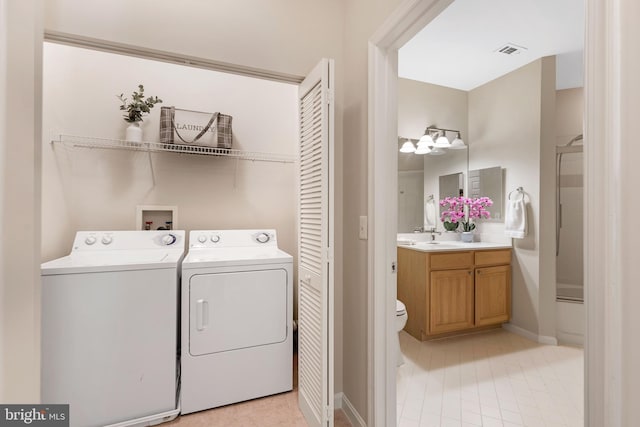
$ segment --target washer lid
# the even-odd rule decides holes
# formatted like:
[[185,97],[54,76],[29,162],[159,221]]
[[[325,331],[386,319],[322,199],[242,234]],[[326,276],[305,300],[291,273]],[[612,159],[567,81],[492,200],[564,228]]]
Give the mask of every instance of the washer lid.
[[123,250],[92,252],[73,252],[67,256],[41,264],[41,272],[42,276],[51,275],[70,274],[135,270],[176,268],[183,254],[182,249],[169,251],[161,249],[153,250]]
[[275,247],[254,248],[238,247],[232,247],[228,248],[204,249],[192,248],[184,260],[182,265],[183,269],[209,267],[217,267],[247,265],[280,264],[293,262],[293,257],[289,254]]

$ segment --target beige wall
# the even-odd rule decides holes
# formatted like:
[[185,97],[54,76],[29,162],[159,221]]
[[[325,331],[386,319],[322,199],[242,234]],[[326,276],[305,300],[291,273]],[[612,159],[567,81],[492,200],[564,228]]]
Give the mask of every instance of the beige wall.
[[[637,244],[640,233],[633,224],[637,223],[640,206],[640,199],[637,195],[640,181],[640,169],[637,164],[640,157],[640,145],[636,142],[640,131],[640,68],[640,53],[636,46],[640,38],[640,28],[637,24],[637,18],[640,14],[640,3],[633,0],[619,1],[619,25],[608,31],[615,32],[620,41],[620,50],[615,52],[620,62],[621,72],[618,79],[620,95],[619,109],[614,116],[620,119],[622,150],[611,155],[619,161],[617,170],[612,170],[609,176],[601,176],[601,180],[610,180],[619,185],[621,198],[617,202],[617,221],[611,224],[601,224],[602,230],[589,230],[589,232],[598,232],[613,227],[618,228],[620,241],[619,247],[621,257],[612,268],[616,283],[606,283],[615,287],[622,286],[619,296],[619,306],[621,314],[620,351],[617,355],[621,361],[620,366],[622,389],[620,406],[622,410],[621,425],[628,426],[636,424],[640,418],[640,407],[636,398],[640,393],[640,339],[637,330],[640,320],[640,311],[637,306],[640,299],[640,270],[638,266]],[[586,144],[601,144],[601,141],[592,141],[587,140]]]
[[541,93],[540,116],[540,191],[539,236],[539,311],[538,315],[539,321],[538,336],[556,338],[556,268],[555,245],[556,241],[555,230],[556,209],[555,190],[555,152],[556,132],[555,128],[556,110],[556,57],[543,57],[541,61],[541,78],[540,89]]
[[[463,140],[468,137],[467,127],[468,121],[468,93],[464,91],[407,79],[399,78],[398,83],[398,136],[409,137],[414,139],[422,137],[427,126],[434,125],[442,128],[460,130]],[[424,183],[423,187],[425,200],[432,194],[437,201],[443,197],[439,194],[439,176],[462,172],[466,182],[468,150],[448,150],[446,154],[441,156],[419,155],[411,153],[398,153],[398,170],[419,169],[424,170]],[[435,222],[439,230],[443,230],[442,224],[439,220]],[[455,139],[455,134],[448,133],[449,140]],[[406,228],[402,231],[413,231]]]
[[[239,161],[223,158],[179,155],[107,150],[91,150],[49,144],[50,136],[58,133],[118,139],[123,139],[126,126],[115,95],[124,92],[127,97],[142,82],[147,96],[156,95],[163,99],[142,122],[145,140],[158,141],[160,106],[169,105],[200,111],[219,111],[233,116],[234,149],[296,156],[298,135],[297,86],[61,45],[46,43],[44,51],[43,126],[45,133],[43,151],[43,228],[42,251],[44,261],[68,254],[76,230],[140,229],[135,222],[136,205],[177,205],[179,229],[276,228],[281,248],[295,256],[297,252],[295,221],[296,205],[295,163]],[[70,227],[60,227],[66,215]],[[78,108],[85,102],[90,103],[90,108]]]
[[177,3],[172,0],[138,0],[133,7],[130,1],[123,0],[92,2],[73,0],[47,0],[45,29],[194,56],[238,65],[242,65],[303,76],[307,74],[322,56],[340,59],[343,34],[343,2],[335,0],[320,1],[254,0],[239,1],[233,0],[204,1],[200,0],[188,0]]
[[[467,133],[468,97],[468,92],[460,90],[426,83],[408,79],[398,78],[398,135],[414,138],[422,137],[427,126],[432,125],[443,128],[460,130],[464,139]],[[447,134],[451,137],[455,135]]]
[[37,402],[39,398],[39,361],[40,287],[39,274],[40,252],[39,248],[40,234],[40,173],[41,107],[40,96],[42,32],[41,2],[36,0],[0,0],[0,56],[2,99],[0,127],[0,263],[1,319],[0,344],[2,364],[0,368],[0,401],[7,403]]
[[583,133],[584,97],[584,92],[583,88],[574,88],[572,89],[557,90],[556,95],[556,125],[557,145],[564,145],[576,136]]
[[[543,91],[543,60],[537,60],[513,72],[488,83],[469,92],[469,147],[470,169],[500,166],[505,169],[505,194],[521,185],[527,193],[529,234],[525,239],[514,239],[512,310],[512,324],[538,335],[540,323],[540,211],[541,207],[540,196],[541,136]],[[504,230],[504,223],[482,223],[480,233],[502,235]]]
[[[8,13],[8,5],[6,0],[0,1],[0,75],[5,76],[8,70],[7,55],[6,53],[9,42],[7,29],[9,20]],[[0,314],[0,401],[4,401],[5,391],[5,371],[7,367],[5,364],[5,337],[4,326],[5,322],[3,314]],[[0,141],[5,141],[7,136],[6,126],[7,120],[6,114],[7,110],[7,101],[6,97],[7,81],[6,77],[0,80]],[[0,224],[4,224],[4,181],[5,157],[4,150],[0,149]],[[4,314],[5,300],[5,279],[3,275],[0,278],[0,307]],[[0,239],[0,271],[4,271],[6,246],[5,239]]]
[[368,95],[368,40],[382,24],[384,20],[402,2],[398,0],[352,0],[345,3],[344,110],[344,229],[343,233],[344,253],[349,255],[345,260],[344,281],[344,391],[360,415],[367,419],[367,304],[368,300],[367,287],[367,241],[358,240],[359,216],[367,214],[367,199]]

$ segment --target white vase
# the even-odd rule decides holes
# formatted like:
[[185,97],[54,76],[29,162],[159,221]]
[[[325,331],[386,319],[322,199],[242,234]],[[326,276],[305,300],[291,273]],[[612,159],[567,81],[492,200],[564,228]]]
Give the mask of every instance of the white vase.
[[461,235],[461,241],[466,243],[470,243],[473,242],[474,237],[474,233],[471,231],[467,231],[469,232],[462,232]]
[[126,141],[139,143],[142,142],[142,130],[139,122],[131,122],[129,126],[126,129],[125,139]]

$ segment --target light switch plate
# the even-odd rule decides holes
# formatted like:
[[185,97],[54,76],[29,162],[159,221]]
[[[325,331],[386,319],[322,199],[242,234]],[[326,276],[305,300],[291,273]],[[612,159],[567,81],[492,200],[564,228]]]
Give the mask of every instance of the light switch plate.
[[366,216],[360,216],[359,219],[359,239],[363,240],[367,240],[368,238],[368,217]]

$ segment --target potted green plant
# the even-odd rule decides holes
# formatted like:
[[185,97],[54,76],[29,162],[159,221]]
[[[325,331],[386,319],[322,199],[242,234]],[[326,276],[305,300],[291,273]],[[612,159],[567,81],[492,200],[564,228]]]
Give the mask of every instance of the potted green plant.
[[142,142],[142,130],[139,123],[143,121],[143,116],[149,113],[155,104],[163,102],[157,96],[145,98],[143,84],[138,84],[138,91],[134,91],[131,96],[131,102],[122,93],[118,97],[121,102],[120,111],[127,111],[123,116],[125,121],[131,124],[126,128],[126,134],[125,138],[127,141],[138,142]]

